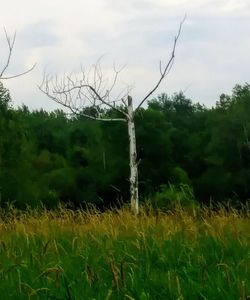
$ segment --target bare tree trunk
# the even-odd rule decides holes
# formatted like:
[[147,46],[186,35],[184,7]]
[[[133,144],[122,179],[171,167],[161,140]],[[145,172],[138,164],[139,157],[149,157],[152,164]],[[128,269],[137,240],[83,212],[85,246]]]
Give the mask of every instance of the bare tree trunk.
[[134,115],[133,108],[132,97],[128,96],[128,130],[129,140],[130,148],[129,146],[130,164],[130,185],[131,209],[136,216],[139,212],[138,188],[138,166],[137,162],[136,143],[136,136],[135,132]]

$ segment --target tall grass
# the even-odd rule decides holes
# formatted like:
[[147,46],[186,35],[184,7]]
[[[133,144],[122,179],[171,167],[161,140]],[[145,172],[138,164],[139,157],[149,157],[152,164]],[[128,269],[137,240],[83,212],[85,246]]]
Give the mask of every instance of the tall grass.
[[250,298],[249,280],[250,276],[249,227],[249,212],[242,214],[232,209],[228,211],[223,208],[215,212],[209,209],[188,211],[179,209],[172,213],[155,212],[148,209],[143,210],[139,217],[135,217],[126,209],[105,212],[73,210],[60,208],[56,211],[33,211],[19,212],[13,208],[0,214],[0,299],[107,299],[240,299],[245,300]]

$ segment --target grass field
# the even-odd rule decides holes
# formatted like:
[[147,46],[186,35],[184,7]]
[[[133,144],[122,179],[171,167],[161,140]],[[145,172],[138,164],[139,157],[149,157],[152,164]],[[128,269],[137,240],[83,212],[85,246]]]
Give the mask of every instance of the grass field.
[[132,216],[128,210],[109,211],[104,213],[76,211],[61,209],[55,212],[43,211],[44,212],[32,211],[21,213],[13,209],[8,212],[0,212],[0,299],[99,299],[103,300],[114,299],[224,299],[250,299],[250,239],[249,235],[250,229],[249,214],[240,214],[233,210],[227,212],[222,209],[216,212],[208,210],[187,212],[181,209],[173,213],[157,213],[144,210],[139,217]]

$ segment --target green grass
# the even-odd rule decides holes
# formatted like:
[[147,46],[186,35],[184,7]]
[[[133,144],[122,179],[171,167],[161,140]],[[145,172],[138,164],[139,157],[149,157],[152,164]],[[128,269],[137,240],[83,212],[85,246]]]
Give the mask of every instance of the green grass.
[[216,213],[207,210],[188,212],[181,210],[171,214],[144,212],[137,218],[125,210],[101,213],[94,212],[90,213],[61,209],[56,212],[32,212],[20,213],[14,210],[7,214],[2,212],[0,216],[0,299],[101,299],[210,299],[250,299],[250,284],[249,215],[243,216],[232,210],[228,212],[222,210]]

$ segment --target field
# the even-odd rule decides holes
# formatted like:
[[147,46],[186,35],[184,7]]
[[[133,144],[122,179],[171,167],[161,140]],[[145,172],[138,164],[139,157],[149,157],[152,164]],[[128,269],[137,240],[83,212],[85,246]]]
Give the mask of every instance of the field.
[[126,209],[101,213],[95,212],[73,211],[62,208],[54,212],[46,211],[40,212],[36,211],[20,212],[14,209],[0,213],[0,299],[98,299],[102,300],[115,299],[141,300],[152,299],[250,299],[250,264],[249,212],[239,213],[232,209],[228,212],[224,209],[214,212],[208,209],[188,211],[180,209],[172,213],[159,213],[146,209],[136,218]]

